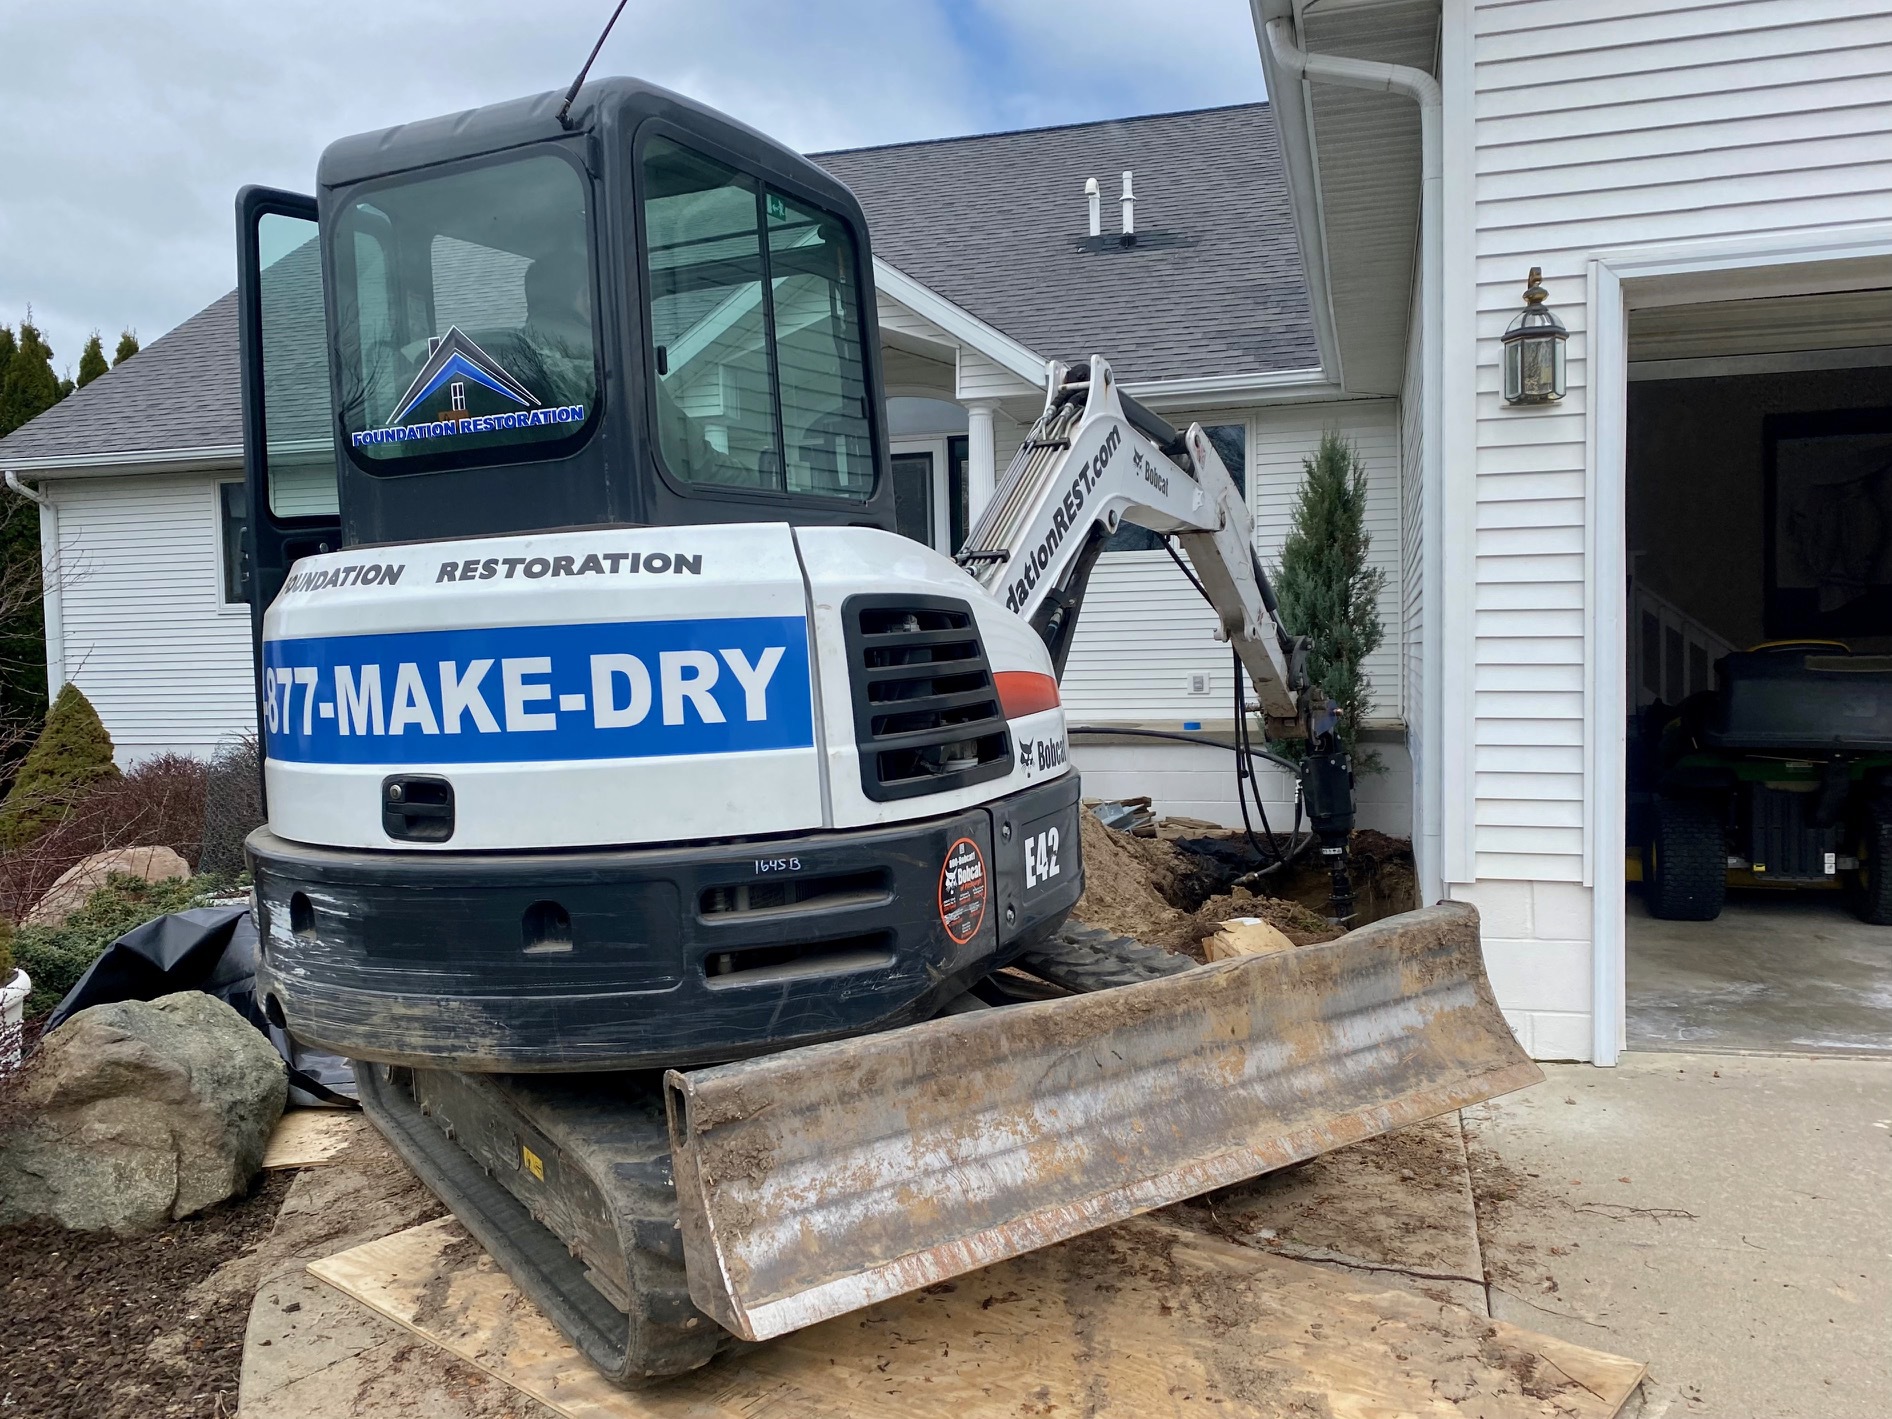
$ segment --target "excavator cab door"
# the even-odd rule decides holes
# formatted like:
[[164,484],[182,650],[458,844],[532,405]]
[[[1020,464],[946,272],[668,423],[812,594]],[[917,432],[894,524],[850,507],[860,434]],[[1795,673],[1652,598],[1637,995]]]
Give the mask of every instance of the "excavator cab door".
[[253,650],[260,655],[262,616],[297,560],[342,545],[316,201],[311,197],[251,185],[240,192],[237,201],[239,270],[238,315],[245,481],[241,585],[251,607]]

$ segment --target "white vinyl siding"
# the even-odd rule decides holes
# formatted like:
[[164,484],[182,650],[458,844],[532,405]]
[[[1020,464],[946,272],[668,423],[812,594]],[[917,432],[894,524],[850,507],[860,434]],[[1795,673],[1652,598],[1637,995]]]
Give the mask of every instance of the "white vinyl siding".
[[[1586,873],[1586,632],[1595,609],[1586,600],[1587,265],[1594,254],[1673,241],[1804,231],[1892,219],[1892,90],[1892,14],[1867,15],[1858,0],[1740,0],[1660,9],[1632,0],[1475,0],[1469,5],[1474,173],[1476,360],[1473,649],[1452,648],[1473,679],[1471,861],[1477,878],[1580,882]],[[1525,410],[1506,407],[1500,393],[1500,335],[1519,308],[1529,267],[1541,266],[1551,306],[1569,327],[1569,394],[1559,406]]]
[[[1232,717],[1232,667],[1229,646],[1215,639],[1216,622],[1212,612],[1163,551],[1109,552],[1100,557],[1091,577],[1061,687],[1061,696],[1072,724],[1216,722],[1227,725]],[[1191,675],[1207,675],[1208,693],[1190,694]]]
[[[1233,712],[1232,660],[1227,644],[1215,638],[1216,619],[1165,552],[1107,552],[1093,572],[1063,682],[1063,699],[1075,722],[1229,722]],[[1400,475],[1397,401],[1374,400],[1324,404],[1276,405],[1253,411],[1201,415],[1203,424],[1247,423],[1246,483],[1260,557],[1270,572],[1278,562],[1303,470],[1303,461],[1315,451],[1324,430],[1332,427],[1354,442],[1367,464],[1370,557],[1388,578],[1379,606],[1385,637],[1367,666],[1374,690],[1373,720],[1382,723],[1400,722],[1401,592]],[[1191,676],[1208,675],[1209,693],[1191,694]],[[1191,421],[1185,414],[1171,419],[1180,427]]]
[[233,470],[219,474],[87,478],[48,482],[47,487],[58,508],[63,599],[63,651],[67,676],[88,696],[112,737],[121,766],[165,750],[207,756],[233,735],[254,731],[255,721],[249,607],[221,602],[218,483],[234,476]]
[[1010,399],[1029,398],[1042,402],[1042,385],[1035,388],[1014,373],[974,350],[960,345],[957,354],[956,381],[957,395],[961,400],[984,399]]

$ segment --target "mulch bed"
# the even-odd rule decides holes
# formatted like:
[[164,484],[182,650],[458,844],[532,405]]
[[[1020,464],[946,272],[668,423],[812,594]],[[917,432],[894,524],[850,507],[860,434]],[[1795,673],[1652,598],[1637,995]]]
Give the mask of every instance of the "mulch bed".
[[43,1222],[0,1228],[0,1410],[49,1419],[152,1419],[156,1416],[233,1416],[252,1285],[207,1283],[218,1268],[254,1250],[270,1233],[293,1172],[265,1173],[248,1197],[155,1232],[136,1236],[73,1232]]

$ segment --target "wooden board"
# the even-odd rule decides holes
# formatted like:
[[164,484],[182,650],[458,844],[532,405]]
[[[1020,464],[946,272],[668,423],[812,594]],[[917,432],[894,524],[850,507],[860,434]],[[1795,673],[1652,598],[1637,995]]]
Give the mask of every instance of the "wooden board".
[[329,1109],[291,1109],[283,1114],[268,1141],[261,1165],[265,1170],[308,1167],[332,1162],[370,1127],[363,1115],[353,1110]]
[[311,1263],[316,1276],[571,1419],[973,1419],[983,1416],[1098,1416],[1102,1419],[1243,1419],[1302,1414],[1345,1419],[1613,1419],[1646,1373],[1641,1363],[1552,1339],[1410,1292],[1372,1289],[1321,1268],[1222,1242],[1159,1220],[1137,1219],[758,1346],[727,1354],[701,1371],[645,1392],[619,1391],[592,1370],[449,1217]]

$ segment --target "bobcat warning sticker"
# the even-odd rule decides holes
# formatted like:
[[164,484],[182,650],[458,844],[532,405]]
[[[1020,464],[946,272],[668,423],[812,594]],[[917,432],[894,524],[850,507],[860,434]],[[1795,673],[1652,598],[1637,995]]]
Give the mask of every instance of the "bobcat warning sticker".
[[969,838],[959,838],[948,849],[943,863],[938,896],[941,923],[949,936],[956,944],[965,945],[976,936],[982,925],[986,910],[989,882],[985,861],[977,844]]

